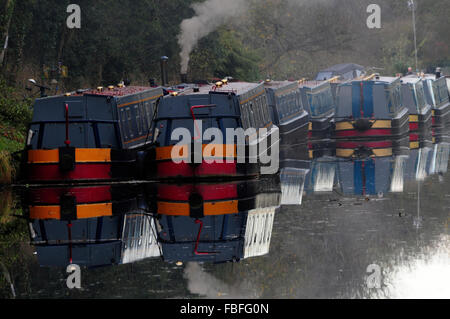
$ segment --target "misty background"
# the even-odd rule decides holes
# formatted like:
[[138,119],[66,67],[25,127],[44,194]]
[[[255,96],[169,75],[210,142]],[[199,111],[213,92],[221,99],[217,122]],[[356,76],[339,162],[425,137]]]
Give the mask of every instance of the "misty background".
[[[411,13],[405,0],[227,0],[169,0],[165,1],[149,0],[115,0],[77,1],[81,8],[81,29],[66,28],[66,8],[72,1],[36,0],[0,0],[0,32],[2,47],[8,35],[8,47],[2,51],[2,74],[8,84],[22,89],[27,78],[33,77],[50,84],[53,77],[58,80],[60,89],[69,90],[84,87],[115,84],[124,79],[129,79],[134,84],[148,84],[148,78],[160,79],[159,58],[164,55],[169,57],[169,77],[172,83],[179,82],[179,73],[187,71],[189,79],[210,79],[216,77],[231,76],[243,80],[254,81],[267,78],[282,79],[312,77],[320,70],[334,64],[352,62],[365,66],[382,68],[381,73],[388,75],[406,71],[409,65],[414,67],[414,45]],[[449,2],[444,0],[416,0],[416,19],[419,69],[430,70],[437,66],[450,66],[450,37]],[[371,2],[381,6],[381,29],[369,29],[366,24],[368,16],[367,7]],[[68,67],[68,77],[64,79],[58,71],[58,63]]]

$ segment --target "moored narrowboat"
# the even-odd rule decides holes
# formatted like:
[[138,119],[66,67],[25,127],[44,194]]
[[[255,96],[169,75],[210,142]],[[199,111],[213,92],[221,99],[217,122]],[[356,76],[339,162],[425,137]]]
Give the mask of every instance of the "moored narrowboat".
[[338,89],[337,105],[335,119],[335,127],[333,137],[336,138],[353,139],[358,138],[368,139],[379,138],[397,138],[408,134],[409,130],[409,115],[408,110],[402,103],[400,78],[390,77],[381,77],[376,74],[374,74],[361,80],[356,80],[341,84]]
[[422,79],[424,83],[424,87],[426,100],[432,107],[432,126],[436,128],[445,128],[450,121],[450,108],[449,93],[445,76],[441,76],[439,72],[435,74],[427,74],[423,75]]
[[335,102],[333,96],[331,85],[330,83],[338,80],[338,76],[324,81],[314,81],[298,80],[299,88],[302,99],[303,106],[309,115],[309,137],[315,139],[320,139],[329,137],[335,112]]
[[274,124],[278,126],[280,131],[281,145],[292,144],[296,144],[305,143],[306,141],[308,126],[308,113],[304,110],[297,82],[265,80],[265,89],[266,89],[269,108]]
[[263,83],[230,82],[226,79],[213,85],[186,86],[169,90],[170,94],[164,97],[158,105],[157,114],[155,118],[155,150],[154,159],[156,163],[154,177],[159,179],[188,178],[235,177],[256,176],[262,174],[272,174],[278,171],[278,163],[279,129],[272,121],[267,103],[265,88]]
[[417,131],[423,131],[431,129],[431,105],[426,101],[425,97],[425,93],[422,80],[418,77],[413,75],[409,75],[401,78],[402,86],[402,99],[404,106],[408,108],[409,114],[409,128],[410,132]]
[[95,181],[133,179],[141,177],[145,152],[153,140],[152,132],[152,120],[158,99],[164,94],[161,88],[136,87],[125,87],[121,85],[117,87],[110,86],[106,89],[100,87],[95,90],[82,90],[69,94],[37,99],[34,105],[33,117],[30,127],[23,162],[23,180],[28,183],[80,181]]

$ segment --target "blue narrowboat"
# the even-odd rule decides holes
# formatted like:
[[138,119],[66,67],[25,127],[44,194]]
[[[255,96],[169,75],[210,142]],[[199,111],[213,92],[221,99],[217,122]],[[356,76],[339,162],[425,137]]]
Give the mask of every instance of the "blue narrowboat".
[[325,81],[313,81],[299,80],[298,83],[303,105],[309,116],[309,137],[314,139],[318,138],[319,139],[328,137],[331,130],[335,112],[335,103],[330,82],[337,81],[337,78],[332,78]]
[[158,99],[163,95],[163,90],[159,88],[141,87],[127,87],[121,85],[105,88],[99,87],[95,90],[81,90],[63,95],[42,98],[35,100],[33,116],[28,135],[23,163],[24,180],[31,183],[65,181],[84,181],[137,178],[142,174],[138,171],[146,151],[153,140],[152,120]]
[[268,103],[274,124],[278,126],[280,131],[281,145],[292,144],[298,144],[306,142],[309,121],[308,118],[308,113],[304,110],[297,82],[283,81],[279,81],[265,80],[265,87],[267,94]]
[[[278,155],[277,149],[279,144],[279,129],[272,121],[268,107],[264,83],[231,82],[225,79],[212,85],[184,85],[168,89],[169,94],[163,97],[158,106],[155,121],[155,151],[154,158],[156,162],[154,176],[159,179],[176,178],[233,177],[244,176],[255,176],[261,174],[261,168],[266,164],[261,160],[263,154],[274,156]],[[230,130],[236,132],[240,130],[245,133],[241,139],[232,134],[230,141],[227,134]],[[188,135],[187,140],[178,135],[172,136],[180,129]],[[209,129],[213,129],[215,133],[220,132],[221,137],[208,134]],[[278,172],[278,167],[269,168],[270,173]],[[249,148],[255,149],[256,153],[250,153]],[[242,149],[246,150],[244,155]]]
[[431,105],[427,101],[425,97],[425,93],[422,80],[418,77],[414,75],[408,75],[401,78],[402,88],[401,87],[402,98],[403,104],[408,108],[409,114],[409,128],[410,132],[417,131],[422,131],[427,130],[431,128]]
[[380,77],[377,73],[360,80],[356,80],[339,85],[337,95],[337,105],[335,117],[335,130],[333,136],[335,138],[353,139],[358,138],[368,139],[379,138],[396,138],[408,134],[409,130],[409,116],[408,109],[402,104],[401,87],[400,77]]
[[440,128],[445,128],[450,121],[450,110],[449,93],[447,85],[446,78],[438,73],[436,75],[430,74],[423,75],[422,79],[424,83],[424,87],[426,100],[428,104],[432,105],[432,117],[433,127]]

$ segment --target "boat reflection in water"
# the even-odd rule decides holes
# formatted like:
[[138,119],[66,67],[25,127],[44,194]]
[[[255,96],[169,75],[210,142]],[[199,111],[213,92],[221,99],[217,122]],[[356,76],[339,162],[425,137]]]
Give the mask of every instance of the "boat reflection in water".
[[410,180],[423,181],[428,177],[432,175],[442,175],[447,172],[450,150],[450,137],[446,134],[439,134],[432,136],[431,132],[427,132],[419,135],[416,137],[414,142],[410,142],[410,147],[409,156],[406,168],[406,179]]
[[333,191],[336,180],[336,174],[337,164],[335,144],[331,144],[335,146],[328,148],[323,148],[316,150],[310,151],[310,156],[311,160],[310,169],[306,178],[305,188],[307,194],[327,193]]
[[43,266],[66,266],[70,264],[91,267],[128,263],[151,257],[155,257],[160,255],[154,229],[154,223],[148,213],[148,205],[138,188],[127,186],[110,186],[59,187],[37,188],[29,190],[25,196],[24,208],[29,212],[31,243],[35,246],[39,264]]
[[28,211],[31,241],[35,247],[39,265],[48,267],[55,266],[64,267],[70,264],[91,267],[130,263],[150,258],[161,258],[167,262],[181,262],[194,261],[215,263],[233,261],[267,254],[270,246],[271,234],[275,213],[280,205],[281,194],[279,174],[253,179],[218,183],[162,184],[131,185],[77,186],[34,188],[27,191],[24,197],[24,207]]
[[217,263],[221,262],[238,261],[242,259],[267,254],[269,251],[274,215],[280,204],[281,191],[278,174],[256,179],[233,182],[208,184],[204,183],[192,184],[156,184],[156,222],[158,237],[162,247],[163,259],[168,262],[183,262],[192,261]]
[[380,197],[389,192],[403,192],[405,172],[405,166],[409,155],[408,142],[409,137],[405,137],[397,140],[375,141],[345,141],[337,143],[336,155],[340,159],[338,163],[338,171],[339,191],[346,194],[369,196],[374,195]]

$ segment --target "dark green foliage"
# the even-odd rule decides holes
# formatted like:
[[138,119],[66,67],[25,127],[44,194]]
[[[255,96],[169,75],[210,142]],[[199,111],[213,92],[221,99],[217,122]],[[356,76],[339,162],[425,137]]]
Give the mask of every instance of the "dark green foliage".
[[[30,101],[24,100],[18,96],[16,89],[7,85],[4,79],[0,78],[0,127],[2,127],[1,123],[2,124],[8,124],[20,130],[25,128],[27,124],[31,121],[31,116]],[[6,133],[4,129],[2,129],[3,133]]]

